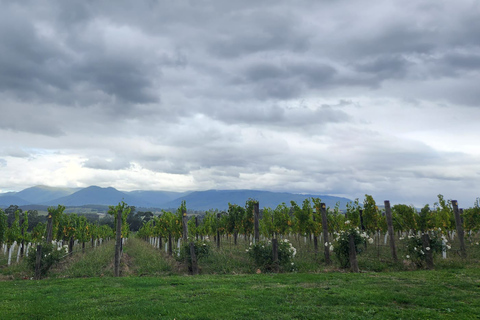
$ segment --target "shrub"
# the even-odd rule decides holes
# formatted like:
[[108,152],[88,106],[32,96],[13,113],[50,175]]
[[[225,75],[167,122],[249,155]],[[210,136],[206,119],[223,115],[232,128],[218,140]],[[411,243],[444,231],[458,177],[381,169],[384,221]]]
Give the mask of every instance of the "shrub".
[[[197,261],[201,260],[203,258],[208,257],[211,248],[209,243],[205,241],[194,241],[194,248],[195,254]],[[190,242],[184,242],[180,249],[180,254],[176,255],[177,262],[178,261],[185,261],[187,262],[189,271],[192,271],[192,263],[190,247]]]
[[[41,276],[45,276],[48,272],[50,268],[61,260],[65,256],[68,251],[68,246],[58,247],[53,244],[42,243],[42,248],[41,265],[40,272]],[[36,259],[36,246],[29,251],[27,258],[27,263],[30,269],[35,273]]]
[[[335,233],[335,244],[330,244],[326,243],[325,246],[329,246],[329,249],[334,251],[339,261],[342,268],[350,268],[350,256],[349,252],[350,248],[350,235],[353,235],[355,245],[356,253],[359,254],[363,251],[361,245],[368,241],[373,244],[373,239],[368,237],[368,235],[364,232],[360,232],[359,227],[353,227],[349,229],[344,230],[339,233]],[[348,225],[350,221],[346,220],[345,224]]]
[[[417,267],[422,268],[426,260],[426,253],[424,250],[421,235],[413,234],[414,235],[409,235],[405,238],[399,238],[404,241],[407,253],[405,257],[407,259],[414,263]],[[448,241],[444,235],[439,231],[429,231],[430,241],[430,246],[425,248],[425,250],[431,250],[433,256],[434,255],[450,248]]]
[[274,271],[278,268],[279,271],[288,272],[296,270],[294,262],[292,261],[296,254],[296,249],[292,245],[288,239],[278,240],[278,265],[275,265],[273,259],[273,249],[272,244],[270,240],[257,243],[252,245],[251,242],[249,248],[245,250],[249,256],[254,262],[256,267],[260,269],[264,272],[270,272]]

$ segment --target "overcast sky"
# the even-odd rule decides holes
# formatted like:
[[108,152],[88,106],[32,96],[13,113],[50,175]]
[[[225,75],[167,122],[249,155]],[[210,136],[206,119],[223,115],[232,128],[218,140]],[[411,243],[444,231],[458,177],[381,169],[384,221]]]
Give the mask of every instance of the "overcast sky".
[[372,194],[378,203],[388,199],[395,203],[422,205],[435,202],[437,193],[458,201],[461,207],[470,207],[480,193],[480,3],[474,0],[382,1],[253,0],[231,1],[220,0],[52,1],[0,1],[0,192],[17,191],[36,185],[83,187],[93,185],[114,187],[120,190],[164,190],[251,189],[337,195],[363,200],[365,194]]

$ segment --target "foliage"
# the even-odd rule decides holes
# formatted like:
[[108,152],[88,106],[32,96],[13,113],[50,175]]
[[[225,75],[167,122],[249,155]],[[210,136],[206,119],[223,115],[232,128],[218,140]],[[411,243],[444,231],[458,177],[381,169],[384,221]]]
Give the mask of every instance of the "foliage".
[[364,209],[363,210],[363,220],[366,231],[370,234],[383,229],[383,227],[386,227],[386,223],[381,223],[385,220],[380,213],[380,211],[375,201],[371,195],[366,194],[363,205]]
[[56,207],[48,207],[48,215],[49,219],[51,216],[52,220],[52,240],[60,240],[61,238],[62,237],[58,237],[59,233],[59,231],[62,232],[59,229],[59,225],[60,223],[61,217],[65,209],[65,206],[59,205]]
[[[262,241],[258,243],[254,244],[250,244],[249,248],[246,251],[248,255],[254,262],[256,267],[260,269],[264,272],[268,272],[275,271],[277,267],[273,260],[273,248],[272,243],[269,239],[268,241]],[[293,259],[296,254],[296,250],[288,239],[278,240],[278,263],[279,271],[289,272],[295,270],[295,266]]]
[[242,223],[244,219],[245,215],[245,208],[239,206],[234,204],[228,204],[229,206],[227,216],[227,220],[226,229],[229,234],[233,234],[234,235],[235,243],[236,245],[237,236],[242,228]]
[[428,232],[430,239],[430,246],[425,248],[423,246],[422,237],[421,239],[422,234],[418,234],[416,233],[409,235],[405,238],[400,239],[404,244],[406,249],[406,253],[405,258],[411,261],[418,267],[422,267],[426,261],[426,251],[431,251],[433,255],[440,253],[444,250],[450,249],[451,247],[448,243],[447,238],[442,234],[441,229],[437,231],[432,231]]
[[362,245],[367,241],[373,244],[373,239],[368,237],[367,232],[361,232],[359,228],[352,226],[349,220],[344,222],[348,229],[333,234],[335,235],[334,244],[325,244],[325,246],[329,245],[329,249],[333,251],[338,259],[342,268],[346,268],[350,267],[350,235],[353,235],[355,246],[356,253],[359,254],[362,252]]
[[397,204],[392,207],[392,217],[394,230],[399,231],[408,231],[412,230],[414,232],[418,231],[417,218],[418,220],[416,209],[412,206],[408,206],[404,204]]
[[[209,242],[203,241],[193,241],[195,254],[197,261],[198,261],[209,256],[211,249]],[[184,242],[180,249],[180,254],[176,256],[177,261],[186,261],[190,272],[192,269],[192,262],[191,255],[190,242]]]
[[345,215],[346,219],[350,221],[352,226],[356,226],[361,227],[360,222],[360,213],[361,207],[359,203],[359,199],[357,197],[354,202],[348,202],[346,205],[346,211]]
[[8,227],[7,222],[7,217],[3,210],[1,208],[0,211],[0,248],[1,246],[5,240]]
[[128,224],[127,221],[128,216],[130,213],[132,208],[127,205],[124,201],[122,201],[116,206],[109,206],[108,214],[112,216],[114,216],[114,233],[116,236],[116,229],[118,214],[118,212],[121,212],[122,221],[121,236],[123,238],[127,238],[129,234],[130,229]]
[[302,204],[302,207],[298,206],[295,201],[290,201],[293,209],[293,214],[295,218],[295,226],[294,228],[296,232],[302,235],[311,234],[313,231],[313,209],[311,206],[310,201],[307,197]]
[[339,203],[337,202],[335,207],[332,212],[331,210],[330,212],[330,208],[327,208],[327,219],[328,229],[330,233],[339,232],[345,229],[345,215],[341,214],[339,208]]
[[[52,243],[48,243],[42,242],[42,251],[41,260],[40,275],[45,276],[53,265],[57,264],[65,255],[68,249],[68,246],[58,247]],[[30,269],[35,273],[36,259],[36,250],[31,249],[29,252],[27,258],[27,263]]]
[[455,221],[452,204],[451,200],[445,200],[443,195],[439,194],[438,196],[438,202],[434,203],[435,212],[432,218],[433,228],[440,228],[443,230],[455,230]]
[[12,223],[11,227],[6,230],[6,242],[9,247],[16,241],[18,243],[21,239],[21,233],[19,221],[19,210],[16,210],[14,214],[15,217],[13,222]]
[[465,209],[463,215],[464,226],[466,231],[478,232],[480,229],[480,198],[477,198],[472,208]]

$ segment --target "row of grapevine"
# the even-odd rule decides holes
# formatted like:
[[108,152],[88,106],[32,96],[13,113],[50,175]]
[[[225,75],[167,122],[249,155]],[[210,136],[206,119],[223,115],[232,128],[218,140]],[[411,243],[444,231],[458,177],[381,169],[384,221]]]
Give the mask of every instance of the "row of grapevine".
[[[274,208],[264,208],[261,213],[260,226],[260,231],[264,237],[278,236],[284,236],[293,234],[302,236],[319,235],[322,231],[322,221],[320,213],[320,205],[321,199],[305,199],[301,206],[292,201],[290,207],[283,203]],[[215,237],[218,231],[221,235],[231,235],[236,241],[237,235],[252,236],[254,223],[253,208],[254,200],[248,200],[244,206],[229,204],[228,212],[207,211],[203,217],[190,217],[188,224],[189,237],[206,236]],[[397,232],[409,232],[414,233],[432,230],[441,230],[446,233],[456,230],[455,218],[452,202],[439,195],[437,203],[431,208],[427,204],[418,213],[415,207],[402,204],[392,206],[392,217],[394,228]],[[380,232],[385,234],[388,230],[385,209],[380,209],[371,195],[366,195],[362,206],[357,199],[347,205],[345,212],[340,212],[338,205],[334,208],[327,208],[328,228],[329,233],[339,232],[352,226],[357,226],[370,235]],[[186,207],[180,207],[176,213],[165,212],[144,224],[139,231],[139,235],[145,237],[157,237],[166,238],[170,236],[176,239],[182,238],[182,212],[186,212]],[[480,230],[480,202],[478,198],[473,207],[461,211],[464,229],[468,232],[476,232]],[[349,220],[348,226],[344,223]]]

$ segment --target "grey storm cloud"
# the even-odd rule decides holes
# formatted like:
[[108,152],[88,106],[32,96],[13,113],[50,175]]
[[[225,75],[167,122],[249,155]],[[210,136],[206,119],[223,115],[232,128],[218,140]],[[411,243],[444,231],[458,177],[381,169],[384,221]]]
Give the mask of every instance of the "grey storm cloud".
[[[117,176],[121,174],[140,175],[134,181],[143,185],[162,185],[173,190],[181,180],[183,189],[222,188],[246,188],[251,183],[264,189],[303,192],[322,191],[351,196],[369,192],[385,195],[389,189],[400,199],[418,199],[438,182],[440,190],[457,190],[462,178],[475,190],[478,152],[475,142],[480,96],[478,86],[480,75],[480,8],[475,1],[465,0],[453,2],[426,0],[411,2],[385,1],[256,1],[190,0],[170,1],[79,1],[44,0],[23,2],[0,0],[0,120],[2,168],[0,178],[19,176],[17,186],[24,186],[31,179],[57,175],[57,184],[103,179],[116,186],[133,187]],[[449,138],[457,135],[463,149],[452,147]],[[455,114],[462,128],[449,125],[450,114]],[[66,181],[66,171],[73,175]]]

